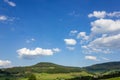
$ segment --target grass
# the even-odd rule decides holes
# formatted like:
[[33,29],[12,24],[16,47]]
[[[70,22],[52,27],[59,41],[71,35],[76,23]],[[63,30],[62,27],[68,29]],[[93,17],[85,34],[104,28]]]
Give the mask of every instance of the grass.
[[[80,76],[89,76],[87,75],[91,76],[92,76],[92,75],[84,71],[80,72],[68,73],[60,73],[54,74],[42,73],[38,74],[40,73],[34,73],[36,76],[37,80],[55,80],[64,79],[68,79]],[[17,79],[20,80],[27,80],[27,78],[19,78],[21,79]],[[0,78],[0,80],[1,80],[1,79]]]
[[63,73],[53,74],[41,73],[42,74],[35,73],[36,76],[38,80],[49,80],[62,79],[68,79],[73,78],[79,76],[86,76],[90,75],[91,77],[91,74],[87,74],[89,73],[82,71],[84,72],[81,72],[77,73],[79,72],[71,73]]

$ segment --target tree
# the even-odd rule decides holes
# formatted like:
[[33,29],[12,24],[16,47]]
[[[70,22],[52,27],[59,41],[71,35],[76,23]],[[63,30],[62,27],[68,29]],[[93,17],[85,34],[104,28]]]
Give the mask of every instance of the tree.
[[31,74],[28,79],[29,80],[37,80],[35,75],[33,74]]
[[5,78],[5,80],[11,80],[9,78]]

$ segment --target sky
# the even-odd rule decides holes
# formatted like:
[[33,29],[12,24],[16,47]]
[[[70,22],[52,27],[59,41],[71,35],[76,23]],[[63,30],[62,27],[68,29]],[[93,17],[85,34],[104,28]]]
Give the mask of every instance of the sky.
[[75,66],[82,67],[92,65],[94,64],[107,62],[114,61],[120,61],[120,26],[120,0],[0,0],[0,67],[4,68],[8,67],[33,65],[40,62],[50,62],[67,66]]

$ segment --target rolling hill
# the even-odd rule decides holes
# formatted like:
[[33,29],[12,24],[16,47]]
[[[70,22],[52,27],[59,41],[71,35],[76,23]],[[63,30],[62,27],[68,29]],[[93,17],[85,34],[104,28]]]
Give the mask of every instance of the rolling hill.
[[105,63],[97,64],[91,66],[85,67],[83,68],[90,72],[102,72],[111,71],[118,70],[116,71],[120,70],[120,62],[109,62]]
[[31,73],[29,72],[33,73],[31,72],[36,73],[63,73],[76,72],[80,72],[83,70],[79,67],[73,67],[58,65],[53,63],[45,62],[41,62],[39,63],[31,66],[21,67],[16,67],[4,69],[5,72],[6,70],[6,72],[14,74],[19,73],[27,73],[25,72]]

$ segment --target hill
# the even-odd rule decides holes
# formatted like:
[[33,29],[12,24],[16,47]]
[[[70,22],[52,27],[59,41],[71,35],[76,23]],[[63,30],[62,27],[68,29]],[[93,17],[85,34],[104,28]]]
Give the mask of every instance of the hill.
[[63,73],[76,72],[80,72],[83,70],[79,67],[73,67],[58,65],[53,63],[45,62],[41,62],[32,66],[22,67],[16,67],[4,69],[5,72],[6,70],[6,72],[14,74],[19,73],[27,73],[25,72],[29,73],[33,73],[31,72],[36,73]]
[[83,68],[90,72],[102,72],[109,71],[120,70],[120,62],[108,62],[106,63],[96,64],[91,66],[85,67]]
[[74,67],[64,66],[52,63],[46,62],[42,62],[40,63],[39,63],[35,65],[31,66],[33,72],[44,73],[42,72],[47,73],[63,73],[76,72],[80,72],[82,69],[79,67]]

